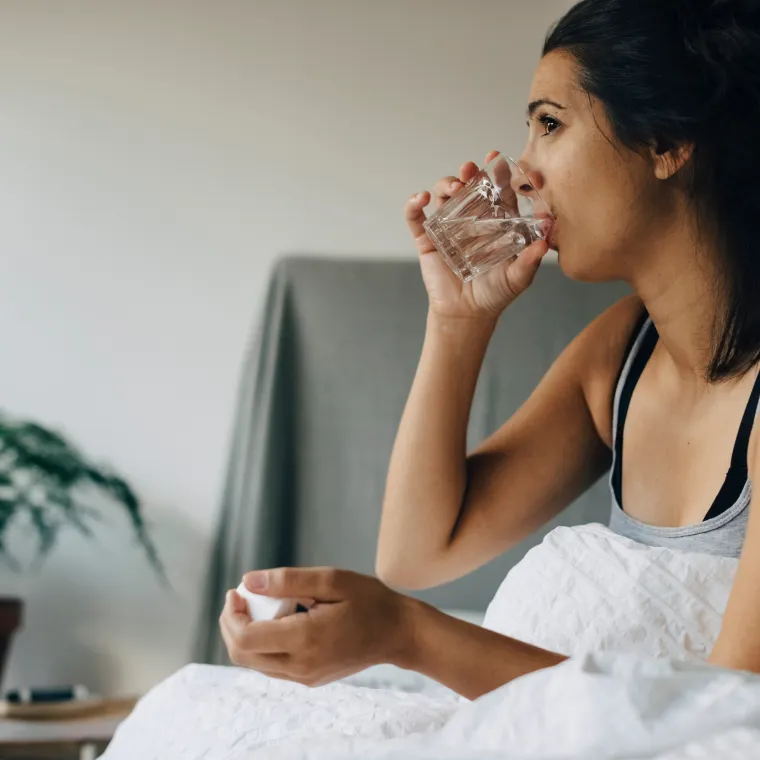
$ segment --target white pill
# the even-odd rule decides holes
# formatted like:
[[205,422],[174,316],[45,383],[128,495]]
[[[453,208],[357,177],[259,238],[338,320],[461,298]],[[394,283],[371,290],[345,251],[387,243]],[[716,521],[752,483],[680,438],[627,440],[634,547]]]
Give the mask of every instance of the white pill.
[[282,599],[264,596],[249,591],[242,582],[237,589],[237,593],[246,600],[250,616],[255,621],[272,620],[284,617],[295,613],[297,608],[297,601],[292,599]]

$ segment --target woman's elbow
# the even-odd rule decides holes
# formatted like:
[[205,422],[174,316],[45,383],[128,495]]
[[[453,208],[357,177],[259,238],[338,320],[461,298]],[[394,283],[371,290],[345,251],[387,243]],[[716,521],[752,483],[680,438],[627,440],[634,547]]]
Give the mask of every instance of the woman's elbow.
[[377,556],[375,564],[375,573],[377,578],[387,586],[406,591],[417,591],[427,589],[439,585],[434,581],[425,577],[425,573],[420,572],[418,568],[406,566],[402,563]]

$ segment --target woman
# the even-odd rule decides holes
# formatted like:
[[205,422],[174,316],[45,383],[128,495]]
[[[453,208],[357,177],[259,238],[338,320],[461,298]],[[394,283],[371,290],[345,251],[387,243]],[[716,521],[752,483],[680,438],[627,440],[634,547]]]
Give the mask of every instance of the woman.
[[[430,305],[423,351],[392,454],[375,565],[379,578],[390,585],[418,590],[456,579],[482,565],[546,523],[612,467],[612,529],[643,543],[741,557],[721,634],[708,660],[726,667],[760,671],[760,512],[750,504],[750,482],[760,475],[760,445],[753,426],[760,388],[760,250],[755,232],[760,204],[760,2],[746,0],[586,0],[573,7],[550,31],[533,80],[528,111],[529,136],[520,164],[557,217],[550,241],[565,275],[583,281],[626,280],[635,292],[596,319],[563,352],[522,408],[472,453],[465,454],[465,428],[481,363],[498,318],[531,283],[548,246],[540,240],[513,260],[464,285],[445,266],[422,227],[431,194],[417,193],[406,203],[406,217],[417,246]],[[310,612],[277,621],[252,623],[239,596],[230,591],[220,623],[233,661],[278,677],[319,685],[381,661],[420,671],[472,699],[520,675],[559,663],[564,657],[454,619],[365,576],[326,568],[283,568],[246,575],[249,589],[276,596],[317,599]],[[438,207],[478,170],[474,162],[436,183],[433,195]]]

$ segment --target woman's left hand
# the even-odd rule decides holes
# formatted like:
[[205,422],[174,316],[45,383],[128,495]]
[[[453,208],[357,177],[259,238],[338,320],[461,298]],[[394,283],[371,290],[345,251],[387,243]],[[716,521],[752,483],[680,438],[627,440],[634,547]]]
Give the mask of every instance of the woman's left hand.
[[312,599],[316,602],[306,611],[273,621],[251,621],[244,599],[233,590],[227,592],[225,605],[220,618],[221,631],[231,660],[234,664],[251,668],[273,677],[295,681],[311,686],[323,685],[378,663],[403,663],[411,638],[411,599],[393,591],[374,578],[349,571],[330,568],[287,568],[248,572],[243,579],[248,589],[255,593],[279,598]]

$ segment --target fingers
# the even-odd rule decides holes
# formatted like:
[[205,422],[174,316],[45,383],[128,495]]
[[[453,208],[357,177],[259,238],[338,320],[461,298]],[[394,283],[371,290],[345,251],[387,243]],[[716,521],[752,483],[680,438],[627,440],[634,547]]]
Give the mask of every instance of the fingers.
[[[220,629],[230,660],[233,664],[254,669],[267,675],[280,678],[286,677],[290,655],[279,651],[269,652],[259,651],[250,645],[247,637],[239,634],[230,626],[228,619],[222,618],[220,622]],[[250,628],[254,629],[263,624],[259,623],[250,623]]]
[[303,625],[308,622],[305,615],[295,615],[276,620],[264,621],[252,621],[247,613],[235,612],[233,599],[234,591],[228,591],[225,605],[219,620],[221,631],[229,652],[233,649],[237,651],[259,654],[275,654],[293,651],[301,643],[300,632]]
[[[236,611],[238,595],[231,589],[226,596],[225,605],[219,621],[221,633],[231,662],[235,665],[255,670],[269,677],[317,686],[320,658],[317,645],[318,638],[315,621],[307,614],[296,615],[273,621],[251,621],[247,615]],[[313,604],[313,600],[303,599],[304,604]]]
[[540,263],[545,255],[549,250],[548,244],[544,239],[539,239],[523,250],[520,254],[518,258],[523,259],[525,263],[531,266],[540,264]]
[[[462,164],[460,167],[458,176],[447,176],[440,179],[433,188],[433,195],[436,199],[436,207],[439,208],[453,195],[475,176],[480,170],[476,163],[469,161]],[[493,151],[487,155],[498,155],[498,151]]]
[[[475,176],[480,169],[475,162],[467,161],[460,166],[458,176],[449,175],[437,181],[431,193],[424,191],[412,195],[405,204],[405,218],[420,253],[427,253],[436,250],[428,237],[423,226],[426,220],[425,209],[432,199],[435,199],[435,208],[439,209],[447,200]],[[491,151],[486,156],[486,163],[497,155],[500,151]]]
[[234,589],[226,591],[224,607],[222,613],[223,616],[238,618],[245,623],[251,621],[246,602]]
[[461,181],[456,176],[447,176],[438,180],[435,184],[433,190],[433,196],[435,200],[436,209],[440,208],[447,200],[463,186]]
[[538,240],[525,248],[506,270],[510,288],[514,294],[518,295],[532,284],[543,258],[549,249],[547,243],[543,240]]
[[[333,602],[345,599],[350,590],[355,573],[330,567],[310,567],[300,568],[287,567],[249,573],[242,577],[247,588],[255,593],[281,598],[308,598],[321,602]],[[256,585],[257,578],[265,578],[265,584],[263,588]]]
[[[464,163],[460,166],[457,185],[452,188],[453,190],[452,194],[466,184],[471,181],[480,170],[480,168],[474,161],[469,161]],[[485,163],[489,162],[493,156],[498,155],[498,151],[492,151],[486,155]]]
[[423,191],[412,196],[408,199],[405,208],[405,217],[410,230],[416,242],[421,237],[427,237],[423,225],[426,219],[424,209],[430,201],[431,196],[427,191]]
[[[426,218],[423,210],[430,202],[432,198],[436,198],[436,207],[438,208],[465,184],[471,180],[480,169],[472,160],[461,164],[458,176],[449,175],[439,180],[435,184],[432,195],[426,191],[414,194],[407,201],[405,208],[405,215],[411,232],[415,239],[425,234],[423,225]],[[498,151],[491,151],[486,157],[488,162],[490,156],[498,155]]]
[[258,622],[250,622],[247,630],[242,634],[235,630],[227,617],[221,616],[220,623],[221,632],[231,664],[255,670],[268,677],[297,682],[303,682],[303,678],[298,678],[298,673],[294,671],[294,661],[293,654],[279,651],[267,652],[259,651],[261,644],[257,636],[250,635],[252,631],[256,633],[265,624]]
[[250,615],[246,601],[234,590],[227,591],[226,602],[228,602],[233,613],[238,614],[243,614],[250,619]]
[[277,620],[242,621],[231,616],[223,616],[219,622],[223,637],[228,649],[233,648],[239,651],[251,654],[284,654],[297,651],[301,636],[300,627],[310,622],[304,619],[307,615],[295,615]]
[[517,192],[524,180],[519,174],[518,169],[505,157],[501,157],[495,164],[493,168],[493,173],[495,184],[500,188],[500,200],[499,205],[505,208],[511,216],[519,216]]

